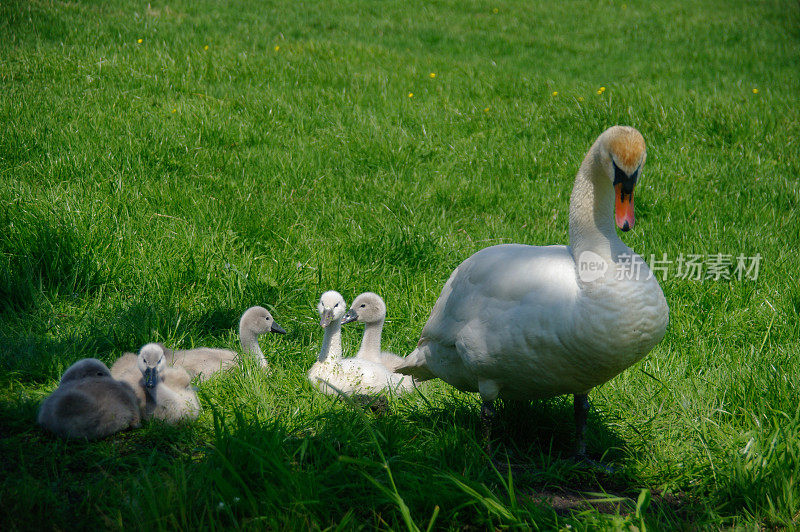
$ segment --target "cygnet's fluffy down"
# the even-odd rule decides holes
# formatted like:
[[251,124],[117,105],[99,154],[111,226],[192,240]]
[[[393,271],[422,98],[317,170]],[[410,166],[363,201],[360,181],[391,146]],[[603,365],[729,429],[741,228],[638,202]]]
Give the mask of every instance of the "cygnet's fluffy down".
[[98,359],[91,358],[81,360],[72,365],[63,375],[58,388],[42,402],[38,415],[38,423],[46,429],[62,437],[72,438],[99,439],[126,429],[138,427],[140,423],[140,412],[134,392],[128,384],[113,379],[107,367]]
[[146,397],[145,391],[142,382],[142,376],[137,364],[138,357],[138,353],[126,352],[114,362],[110,369],[111,376],[115,379],[126,383],[131,387],[136,397],[142,413],[144,412]]
[[139,385],[144,391],[146,396],[144,411],[147,418],[157,418],[169,423],[195,420],[200,414],[200,405],[196,393],[191,386],[191,378],[187,371],[179,367],[171,367],[167,365],[163,347],[159,344],[151,343],[142,347],[137,358],[137,366],[140,373]]
[[309,381],[324,393],[331,395],[375,394],[384,391],[400,393],[414,388],[410,378],[394,374],[381,364],[360,358],[342,358],[341,335],[341,321],[346,311],[346,304],[340,293],[333,291],[323,293],[318,306],[320,324],[325,330],[322,347],[317,361],[308,372]]

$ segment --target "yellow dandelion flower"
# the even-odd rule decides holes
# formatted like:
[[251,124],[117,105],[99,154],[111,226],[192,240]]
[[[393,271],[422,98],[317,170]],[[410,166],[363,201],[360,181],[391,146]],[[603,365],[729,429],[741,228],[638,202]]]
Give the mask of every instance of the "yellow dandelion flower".
[[558,91],[553,91],[552,94],[552,96],[556,96],[558,95]]
[[584,101],[584,98],[581,96],[579,96],[578,99],[578,101],[582,101],[580,102]]
[[486,107],[484,110],[485,113],[488,113],[490,109],[490,107]]
[[436,73],[432,72],[429,75],[430,78],[432,79],[436,77]]
[[494,8],[493,11],[494,14],[496,14],[500,11],[499,10],[498,8]]
[[274,49],[276,52],[280,50],[280,46],[279,45],[275,45]]
[[208,50],[209,49],[209,45],[205,45],[204,48],[204,50]]
[[601,86],[599,90],[601,91],[599,92],[603,92],[607,89],[605,88],[607,87]]
[[753,94],[757,94],[759,93],[759,89],[757,88],[753,88],[752,90]]
[[414,94],[413,92],[409,92],[408,95],[409,98],[413,98]]
[[173,114],[177,112],[177,109],[173,108],[171,112],[173,113]]
[[141,39],[140,37],[137,41],[138,44],[141,44],[143,41],[142,37]]

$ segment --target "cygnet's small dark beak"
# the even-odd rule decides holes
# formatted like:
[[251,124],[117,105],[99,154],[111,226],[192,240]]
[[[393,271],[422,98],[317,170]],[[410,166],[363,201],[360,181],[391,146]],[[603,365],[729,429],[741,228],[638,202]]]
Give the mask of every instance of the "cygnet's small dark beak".
[[157,368],[153,367],[154,368],[147,368],[143,374],[144,382],[145,387],[149,389],[155,388],[158,380],[158,372]]
[[280,326],[280,325],[273,321],[269,332],[283,334],[287,334],[287,331]]
[[358,318],[357,312],[353,309],[351,308],[345,315],[342,320],[342,324],[351,323],[349,322],[356,321]]
[[320,322],[320,327],[325,328],[331,323],[333,316],[333,309],[324,309],[321,315]]

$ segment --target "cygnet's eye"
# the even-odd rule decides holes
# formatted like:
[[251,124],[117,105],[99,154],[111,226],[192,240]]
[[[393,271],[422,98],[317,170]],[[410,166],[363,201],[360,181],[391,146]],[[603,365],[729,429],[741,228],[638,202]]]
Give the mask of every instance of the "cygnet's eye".
[[339,307],[339,303],[336,303],[334,307],[334,308],[338,308]]
[[365,304],[361,304],[360,307],[361,308],[365,308],[366,306]]

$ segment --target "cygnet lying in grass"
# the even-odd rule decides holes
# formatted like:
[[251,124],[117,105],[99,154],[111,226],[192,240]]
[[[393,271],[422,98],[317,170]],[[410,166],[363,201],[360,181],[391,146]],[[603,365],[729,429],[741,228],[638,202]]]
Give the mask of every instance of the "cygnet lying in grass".
[[[192,377],[199,376],[201,381],[206,380],[215,373],[236,364],[237,352],[226,349],[201,347],[187,350],[166,351],[166,355],[170,365],[184,367]],[[246,310],[240,320],[239,330],[241,346],[245,353],[253,353],[262,367],[268,368],[268,364],[260,348],[257,337],[268,332],[286,334],[285,330],[275,322],[271,315],[264,307],[255,306]]]
[[375,394],[385,390],[396,394],[414,388],[411,379],[393,373],[379,363],[359,358],[342,358],[341,333],[341,323],[346,311],[346,304],[341,294],[335,291],[328,291],[323,294],[318,305],[320,324],[325,330],[323,341],[318,360],[312,367],[308,373],[309,380],[324,393],[331,395]]
[[159,344],[151,343],[142,347],[137,358],[137,364],[141,377],[140,385],[144,389],[146,396],[146,402],[144,411],[147,418],[153,417],[170,423],[174,423],[184,420],[195,420],[200,414],[200,405],[196,393],[191,386],[191,378],[185,369],[178,367],[172,367],[167,365],[164,348]]
[[[163,347],[168,366],[183,367],[192,378],[199,376],[200,381],[206,380],[218,371],[235,365],[238,354],[234,351],[229,349],[201,347],[187,350],[171,350]],[[258,337],[268,332],[286,334],[285,330],[275,322],[271,315],[264,307],[255,306],[246,310],[241,317],[239,327],[240,342],[244,353],[250,353],[256,356],[257,360],[262,367],[268,368],[268,364],[258,343]],[[126,353],[115,362],[111,369],[112,375],[119,379],[128,374],[125,380],[129,382],[130,374],[137,378],[135,371],[137,365],[136,361],[137,355],[133,353]]]
[[58,388],[42,402],[38,415],[38,423],[48,430],[62,437],[94,439],[101,438],[129,428],[139,427],[140,421],[140,412],[134,392],[128,384],[113,379],[107,367],[100,360],[89,358],[76,362],[63,374]]

